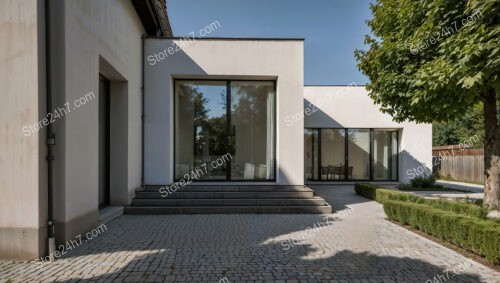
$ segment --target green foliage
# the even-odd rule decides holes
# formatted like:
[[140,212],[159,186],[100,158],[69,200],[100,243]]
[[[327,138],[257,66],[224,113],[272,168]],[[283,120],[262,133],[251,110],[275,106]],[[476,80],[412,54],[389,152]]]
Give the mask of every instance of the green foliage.
[[389,219],[413,226],[415,228],[439,238],[444,241],[449,242],[476,253],[485,256],[488,261],[494,264],[500,264],[500,222],[486,219],[487,209],[482,206],[474,204],[462,203],[454,201],[427,199],[416,195],[387,189],[367,183],[355,183],[355,189],[356,193],[379,202],[383,204],[384,210]]
[[371,7],[373,18],[367,22],[374,36],[366,36],[365,42],[369,47],[367,51],[356,50],[355,54],[359,69],[370,78],[370,82],[367,87],[373,100],[380,105],[382,111],[389,114],[397,121],[413,120],[419,122],[449,121],[463,116],[482,100],[482,95],[494,88],[498,81],[498,76],[500,69],[500,0],[435,0],[431,1],[411,0],[406,1],[378,0]]
[[410,201],[415,202],[419,199],[424,199],[420,197],[412,194],[401,192],[394,190],[384,189],[386,188],[367,183],[355,183],[355,192],[359,195],[363,196],[369,199],[376,200],[377,202],[384,203],[385,200],[389,199],[406,200]]
[[356,183],[355,186],[355,192],[359,195],[363,196],[369,199],[375,200],[376,196],[376,190],[380,188],[378,187],[368,183]]
[[420,203],[424,201],[425,201],[425,199],[421,197],[417,196],[413,194],[395,191],[396,190],[391,190],[379,188],[376,192],[376,200],[382,204],[389,200],[407,201],[409,202]]
[[429,200],[425,199],[424,203],[433,207],[439,209],[463,215],[474,217],[481,219],[486,219],[486,217],[488,212],[487,208],[480,205],[475,204],[463,203],[455,201],[445,200]]
[[356,193],[363,196],[381,203],[384,204],[387,200],[402,201],[427,205],[434,208],[455,213],[478,218],[485,219],[488,211],[485,207],[475,204],[465,203],[454,201],[444,200],[428,199],[409,193],[392,190],[366,183],[355,183],[355,189]]
[[500,264],[500,224],[496,222],[472,217],[433,207],[424,203],[420,203],[392,200],[386,200],[384,203],[384,210],[389,219],[397,221],[403,224],[407,224],[422,231],[439,238],[444,241],[452,243],[481,255],[485,256],[487,260],[493,264]]
[[429,188],[434,186],[436,181],[436,178],[434,174],[430,174],[432,175],[417,176],[410,180],[410,183],[412,187],[419,188]]
[[477,104],[466,112],[461,117],[449,122],[441,122],[433,123],[433,146],[453,145],[457,145],[477,135],[477,141],[471,146],[474,148],[478,148],[483,147],[484,131],[484,127],[483,108],[482,104]]

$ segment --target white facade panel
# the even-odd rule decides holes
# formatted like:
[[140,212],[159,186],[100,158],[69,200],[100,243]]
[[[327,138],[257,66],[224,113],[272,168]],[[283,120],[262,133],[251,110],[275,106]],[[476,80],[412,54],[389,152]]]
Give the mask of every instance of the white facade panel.
[[199,39],[183,42],[177,39],[161,39],[151,38],[146,40],[145,57],[145,88],[146,100],[145,139],[146,151],[145,162],[146,184],[169,184],[173,182],[174,146],[174,138],[173,119],[174,115],[173,98],[173,78],[191,78],[204,79],[211,78],[236,80],[253,79],[277,80],[276,117],[276,184],[303,185],[303,156],[295,153],[303,148],[303,122],[299,123],[293,127],[287,127],[284,123],[285,116],[303,111],[303,40],[205,40]]
[[111,152],[110,169],[111,205],[126,205],[131,202],[135,190],[141,183],[141,49],[141,36],[145,31],[131,1],[111,0],[109,1],[67,1],[51,2],[53,25],[53,80],[54,108],[67,108],[66,114],[55,122],[56,139],[55,186],[55,208],[56,226],[56,233],[62,233],[69,238],[88,229],[97,223],[98,217],[99,160],[99,125],[99,74],[103,75],[110,80]]

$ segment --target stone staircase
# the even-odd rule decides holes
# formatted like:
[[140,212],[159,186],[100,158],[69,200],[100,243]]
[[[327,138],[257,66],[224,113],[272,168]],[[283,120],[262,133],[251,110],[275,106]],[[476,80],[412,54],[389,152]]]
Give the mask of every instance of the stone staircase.
[[302,186],[260,185],[190,185],[181,187],[176,192],[168,193],[158,190],[163,186],[147,186],[136,191],[136,196],[131,205],[125,208],[125,214],[217,214],[240,213],[267,213],[271,214],[286,213],[306,213],[325,214],[332,213],[332,207],[322,198],[315,195],[314,191],[309,188]]

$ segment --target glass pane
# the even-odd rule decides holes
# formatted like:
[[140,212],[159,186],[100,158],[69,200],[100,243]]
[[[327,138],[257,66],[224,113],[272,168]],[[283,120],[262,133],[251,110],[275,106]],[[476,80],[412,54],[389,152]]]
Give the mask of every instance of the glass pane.
[[263,180],[274,179],[274,160],[275,156],[274,151],[274,108],[275,92],[274,82],[240,81],[238,82],[231,82],[231,134],[230,143],[232,159],[231,164],[231,180]]
[[374,179],[377,180],[393,180],[397,179],[397,140],[396,138],[397,132],[391,131],[374,131]]
[[183,179],[185,175],[191,172],[204,172],[198,174],[198,179],[225,180],[227,168],[226,163],[220,166],[212,167],[211,162],[216,160],[227,153],[226,144],[227,131],[226,112],[226,82],[222,81],[176,81],[175,90],[175,166],[174,170],[175,174],[175,179]]
[[317,180],[318,178],[318,129],[304,129],[304,136],[305,140],[304,141],[305,149],[304,153],[305,169],[305,177],[306,181],[309,180]]
[[321,180],[344,180],[346,175],[345,170],[345,129],[321,129]]
[[373,155],[374,161],[373,165],[374,167],[374,180],[389,180],[391,172],[390,169],[390,165],[391,161],[390,157],[391,153],[391,137],[390,132],[382,131],[374,131],[374,151]]
[[359,180],[370,179],[370,131],[367,129],[348,129],[348,172],[347,174],[349,179]]

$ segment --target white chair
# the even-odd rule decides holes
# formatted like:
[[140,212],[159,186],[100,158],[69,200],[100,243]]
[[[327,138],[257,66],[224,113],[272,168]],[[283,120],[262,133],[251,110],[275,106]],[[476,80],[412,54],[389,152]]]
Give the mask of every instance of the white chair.
[[255,178],[258,179],[266,179],[267,175],[267,168],[266,164],[260,164],[256,166],[255,171]]
[[243,179],[248,180],[252,180],[254,179],[255,165],[251,163],[245,163],[244,170],[244,172]]

